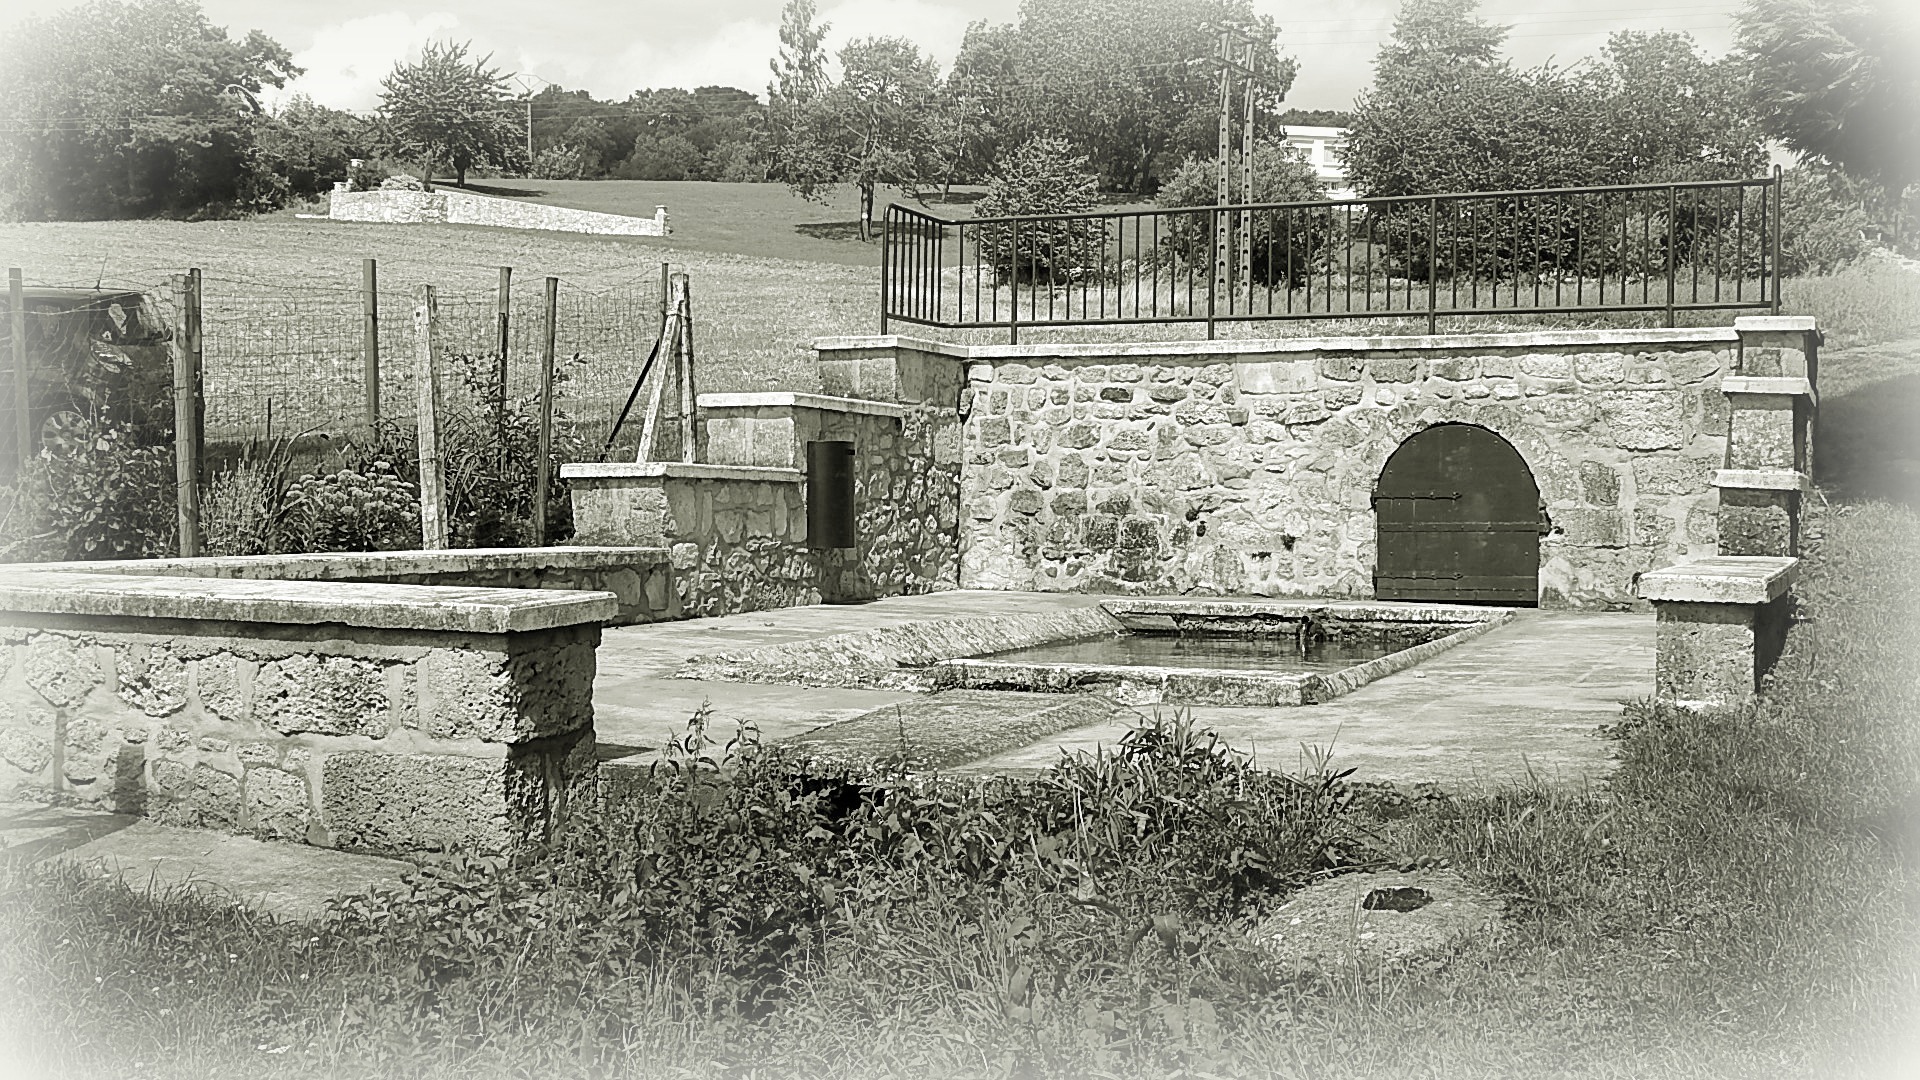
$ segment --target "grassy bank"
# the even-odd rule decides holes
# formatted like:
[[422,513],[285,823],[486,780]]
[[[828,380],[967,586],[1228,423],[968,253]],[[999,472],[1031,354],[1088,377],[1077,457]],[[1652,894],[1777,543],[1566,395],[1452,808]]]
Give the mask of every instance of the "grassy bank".
[[[1066,763],[1037,782],[890,787],[855,798],[835,784],[798,783],[780,754],[747,752],[730,784],[690,763],[562,857],[528,866],[464,863],[421,877],[409,895],[354,902],[318,926],[279,925],[192,895],[146,896],[73,872],[7,868],[0,903],[12,933],[0,945],[0,1004],[8,1044],[30,1075],[807,1076],[1891,1076],[1915,1048],[1896,1039],[1919,1028],[1920,849],[1920,689],[1908,661],[1920,634],[1920,518],[1905,509],[1839,508],[1821,519],[1788,652],[1765,705],[1704,717],[1636,706],[1615,729],[1620,770],[1604,789],[1528,787],[1404,798],[1350,786],[1356,778],[1260,774],[1177,723],[1143,730],[1115,757]],[[1248,922],[1309,881],[1354,867],[1448,863],[1504,901],[1509,932],[1463,946],[1434,966],[1289,976],[1245,941]]]

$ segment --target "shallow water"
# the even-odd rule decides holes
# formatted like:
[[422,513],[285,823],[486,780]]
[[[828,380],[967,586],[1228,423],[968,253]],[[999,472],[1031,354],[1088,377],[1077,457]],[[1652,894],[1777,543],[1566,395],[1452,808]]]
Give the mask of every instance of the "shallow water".
[[1339,670],[1411,647],[1416,639],[1385,639],[1371,635],[1313,640],[1303,654],[1292,636],[1209,636],[1138,633],[1068,642],[1046,644],[984,655],[980,659],[1034,663],[1176,667],[1279,672],[1315,672]]

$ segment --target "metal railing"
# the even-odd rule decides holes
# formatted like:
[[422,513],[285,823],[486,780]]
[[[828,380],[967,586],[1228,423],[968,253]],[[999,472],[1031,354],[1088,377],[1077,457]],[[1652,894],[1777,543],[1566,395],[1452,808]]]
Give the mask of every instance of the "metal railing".
[[1769,177],[1741,180],[1465,193],[1328,201],[946,220],[895,204],[887,207],[882,228],[881,333],[897,322],[945,328],[1006,328],[1016,344],[1021,327],[1203,322],[1211,339],[1219,322],[1424,316],[1430,334],[1442,317],[1615,311],[1661,313],[1670,327],[1680,311],[1760,309],[1778,313],[1780,301],[1780,170]]

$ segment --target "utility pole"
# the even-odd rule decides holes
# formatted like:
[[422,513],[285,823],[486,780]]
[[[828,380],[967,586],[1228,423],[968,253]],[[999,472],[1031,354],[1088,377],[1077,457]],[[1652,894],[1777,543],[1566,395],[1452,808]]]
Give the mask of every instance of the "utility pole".
[[[1234,205],[1231,187],[1233,96],[1237,83],[1242,97],[1239,205],[1254,202],[1253,152],[1255,129],[1255,85],[1258,80],[1256,40],[1243,31],[1227,26],[1219,34],[1219,89],[1216,203],[1220,206]],[[1252,211],[1244,210],[1231,214],[1215,213],[1215,294],[1232,297],[1234,288],[1251,288]]]
[[530,98],[525,102],[526,122],[526,151],[528,162],[528,171],[531,176],[534,153],[533,124],[533,105]]
[[[1230,206],[1230,180],[1232,60],[1232,40],[1230,32],[1223,29],[1219,35],[1219,97],[1218,122],[1216,207]],[[1215,271],[1214,276],[1215,297],[1230,296],[1228,248],[1229,240],[1229,223],[1224,211],[1215,210],[1213,217]]]
[[[1243,39],[1245,54],[1243,88],[1242,155],[1242,183],[1241,204],[1252,204],[1255,200],[1253,177],[1254,122],[1255,118],[1254,67],[1256,54],[1253,40]],[[1251,270],[1252,230],[1252,211],[1244,210],[1239,214],[1238,231],[1238,268],[1240,287],[1248,290],[1249,312],[1251,308],[1252,275]]]

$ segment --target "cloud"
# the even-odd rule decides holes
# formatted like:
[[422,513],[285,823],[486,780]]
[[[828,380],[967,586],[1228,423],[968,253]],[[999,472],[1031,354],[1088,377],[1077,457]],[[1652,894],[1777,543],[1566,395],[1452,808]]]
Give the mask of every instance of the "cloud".
[[305,94],[321,105],[348,110],[370,110],[378,105],[381,81],[397,62],[416,57],[422,45],[460,25],[459,17],[447,11],[430,11],[417,16],[394,11],[357,18],[317,30],[311,46],[294,53],[294,61],[307,72],[271,96],[274,103],[298,94]]

